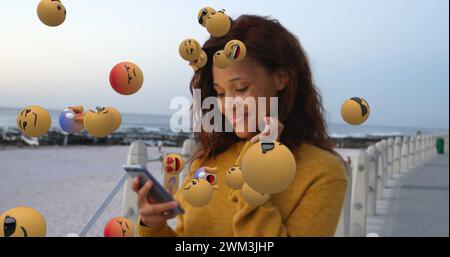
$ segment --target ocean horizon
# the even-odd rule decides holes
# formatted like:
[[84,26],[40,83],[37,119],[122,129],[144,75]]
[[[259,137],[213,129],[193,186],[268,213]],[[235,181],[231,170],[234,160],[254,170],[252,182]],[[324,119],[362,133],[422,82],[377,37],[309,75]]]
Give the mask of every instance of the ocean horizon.
[[[328,123],[328,133],[331,137],[336,138],[354,137],[359,138],[371,136],[391,136],[414,135],[419,131],[425,134],[444,133],[444,132],[448,133],[448,129],[434,128],[405,127],[397,126],[365,125],[353,126],[345,124]],[[171,131],[170,126],[170,122],[171,116],[162,114],[146,114],[122,113],[122,124],[118,131],[124,131],[132,129],[140,129],[149,132],[151,131],[156,132]],[[16,127],[16,117],[21,108],[7,107],[0,107],[0,128],[9,129]],[[52,129],[60,129],[58,119],[59,115],[62,110],[54,110],[48,109],[52,119]]]

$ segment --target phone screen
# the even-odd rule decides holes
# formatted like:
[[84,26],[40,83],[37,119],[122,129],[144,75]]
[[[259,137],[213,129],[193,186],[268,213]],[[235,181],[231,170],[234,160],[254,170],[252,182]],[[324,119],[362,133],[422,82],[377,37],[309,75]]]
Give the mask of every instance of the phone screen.
[[[128,175],[132,178],[140,177],[141,187],[149,180],[153,181],[153,185],[149,193],[149,198],[155,203],[161,203],[173,201],[174,199],[170,193],[165,190],[163,186],[159,182],[144,166],[138,165],[125,165],[124,168]],[[184,210],[181,206],[177,206],[177,208],[170,210],[171,214],[184,214]]]

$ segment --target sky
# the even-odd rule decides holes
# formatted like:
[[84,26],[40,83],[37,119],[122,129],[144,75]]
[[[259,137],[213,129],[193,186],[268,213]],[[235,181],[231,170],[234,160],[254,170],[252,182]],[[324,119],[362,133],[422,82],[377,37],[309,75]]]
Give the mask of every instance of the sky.
[[[164,0],[61,0],[67,9],[67,19],[61,26],[53,28],[42,25],[36,14],[37,0],[0,0],[0,107],[21,107],[34,104],[50,109],[63,109],[68,106],[83,104],[87,109],[97,106],[113,106],[125,113],[170,114],[176,111],[169,108],[171,99],[178,96],[191,97],[188,88],[193,69],[178,55],[178,45],[184,38],[195,38],[202,44],[209,36],[206,30],[197,23],[197,13],[203,6],[210,6],[218,10],[223,8],[232,19],[242,14],[254,14],[274,17],[298,37],[309,57],[313,71],[315,82],[322,94],[328,122],[343,123],[340,114],[340,107],[345,99],[356,96],[365,98],[370,104],[372,113],[366,125],[400,126],[430,128],[449,128],[449,1],[445,0],[341,0],[293,1],[237,0],[186,1]],[[109,86],[109,70],[120,61],[130,61],[138,64],[144,74],[144,85],[138,93],[130,96],[119,95]]]

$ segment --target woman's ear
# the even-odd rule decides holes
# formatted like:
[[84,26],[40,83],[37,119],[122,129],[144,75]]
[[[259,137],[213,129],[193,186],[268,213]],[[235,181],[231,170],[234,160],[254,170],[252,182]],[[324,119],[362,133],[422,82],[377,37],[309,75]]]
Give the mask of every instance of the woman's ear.
[[276,70],[275,75],[275,79],[276,87],[278,91],[284,90],[287,86],[289,82],[289,75],[287,71],[283,68],[280,68]]

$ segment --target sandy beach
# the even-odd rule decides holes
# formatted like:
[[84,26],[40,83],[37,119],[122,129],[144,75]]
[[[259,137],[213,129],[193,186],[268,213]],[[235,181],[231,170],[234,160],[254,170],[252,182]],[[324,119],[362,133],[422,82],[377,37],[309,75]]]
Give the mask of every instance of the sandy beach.
[[[74,146],[72,147],[8,148],[0,148],[0,213],[14,207],[23,205],[33,207],[43,214],[47,223],[47,236],[65,236],[70,233],[79,233],[87,223],[107,196],[125,173],[121,167],[126,162],[129,146]],[[86,236],[103,236],[104,225],[113,217],[120,216],[122,195],[121,189]],[[160,171],[160,162],[149,163],[148,168],[162,181],[162,175]],[[358,149],[337,149],[343,158],[352,157],[357,153]],[[148,147],[149,156],[157,156],[157,147]],[[165,147],[164,152],[180,152],[181,148],[169,148]]]

